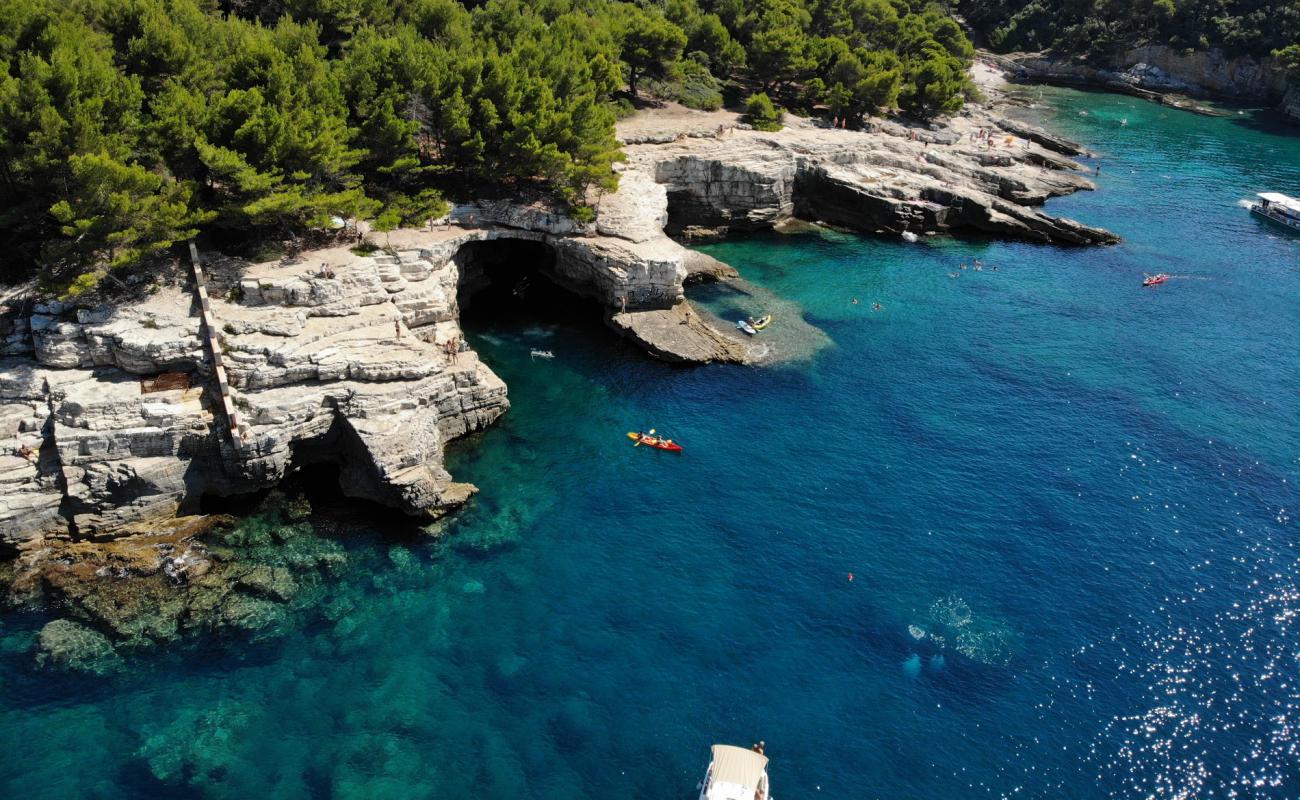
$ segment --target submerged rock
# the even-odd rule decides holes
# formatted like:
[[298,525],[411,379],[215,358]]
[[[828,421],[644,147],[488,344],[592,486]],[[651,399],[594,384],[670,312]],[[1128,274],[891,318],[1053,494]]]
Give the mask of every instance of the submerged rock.
[[138,752],[155,778],[165,783],[195,786],[220,782],[227,772],[242,763],[242,751],[247,739],[245,732],[253,720],[253,710],[245,705],[222,700],[213,708],[183,706],[179,717],[156,728],[146,731],[145,740]]
[[78,623],[64,619],[56,619],[46,624],[39,632],[36,661],[39,666],[70,670],[102,675],[120,668],[123,663],[107,636]]
[[276,498],[260,511],[237,525],[228,520],[187,521],[168,531],[99,543],[44,540],[26,550],[22,558],[8,563],[0,578],[6,605],[57,611],[63,618],[51,621],[40,634],[36,648],[38,665],[98,671],[111,668],[120,654],[175,642],[195,633],[223,632],[256,638],[279,635],[290,615],[315,603],[323,580],[336,578],[348,559],[338,543],[318,535],[311,523],[286,521],[288,513]]

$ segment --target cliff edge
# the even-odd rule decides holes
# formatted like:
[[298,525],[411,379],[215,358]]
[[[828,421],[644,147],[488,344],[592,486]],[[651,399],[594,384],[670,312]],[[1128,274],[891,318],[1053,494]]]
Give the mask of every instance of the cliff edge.
[[198,269],[134,302],[90,309],[38,298],[10,298],[0,328],[0,548],[36,547],[46,537],[101,540],[138,532],[151,521],[197,511],[203,498],[241,495],[272,487],[296,470],[321,463],[336,467],[340,491],[421,517],[437,517],[467,501],[475,487],[455,481],[443,466],[443,448],[449,440],[485,428],[509,408],[506,385],[463,342],[459,309],[501,254],[493,247],[527,243],[547,255],[535,269],[544,277],[601,305],[611,328],[659,358],[688,363],[753,361],[761,349],[691,309],[682,289],[689,278],[725,279],[735,271],[669,237],[764,229],[797,217],[873,232],[923,234],[967,230],[1045,242],[1086,245],[1118,241],[1110,232],[1046,214],[1038,207],[1049,198],[1092,187],[1079,166],[1063,157],[1078,147],[977,108],[943,125],[912,129],[887,121],[859,133],[798,119],[776,134],[747,130],[735,115],[670,110],[637,115],[618,126],[627,154],[618,191],[599,198],[595,222],[583,225],[547,206],[504,202],[464,203],[427,229],[389,233],[383,251],[361,256],[345,247],[309,252],[296,260],[254,264],[203,253]]

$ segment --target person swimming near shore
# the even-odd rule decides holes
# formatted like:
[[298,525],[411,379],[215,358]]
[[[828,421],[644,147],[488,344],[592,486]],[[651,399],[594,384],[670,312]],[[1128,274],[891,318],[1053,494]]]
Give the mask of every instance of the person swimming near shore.
[[851,300],[851,304],[857,305],[859,302],[858,298],[854,297]]
[[873,311],[879,311],[883,309],[883,305],[878,301],[873,303]]

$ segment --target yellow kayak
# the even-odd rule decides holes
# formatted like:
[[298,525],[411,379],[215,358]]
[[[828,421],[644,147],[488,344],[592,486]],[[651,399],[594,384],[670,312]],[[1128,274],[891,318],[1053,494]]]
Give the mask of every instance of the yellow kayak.
[[763,330],[771,324],[773,315],[769,314],[754,321],[751,326],[758,330]]

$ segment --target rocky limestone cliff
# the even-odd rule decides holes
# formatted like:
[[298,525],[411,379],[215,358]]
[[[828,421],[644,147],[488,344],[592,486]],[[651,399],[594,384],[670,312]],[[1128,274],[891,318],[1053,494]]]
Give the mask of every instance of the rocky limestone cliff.
[[[799,216],[870,231],[930,233],[965,229],[1047,242],[1090,244],[1117,241],[1110,232],[1047,215],[1037,208],[1049,198],[1093,186],[1062,153],[1078,147],[976,110],[943,126],[920,130],[882,122],[872,133],[832,130],[801,119],[777,134],[739,130],[735,116],[704,115],[671,121],[672,136],[619,127],[629,145],[619,190],[599,198],[595,223],[581,224],[547,206],[492,201],[461,204],[439,225],[385,235],[386,250],[362,257],[342,247],[309,253],[294,263],[247,264],[210,254],[202,270],[139,301],[103,308],[76,308],[52,301],[10,303],[0,329],[0,548],[37,547],[45,536],[104,540],[148,529],[150,521],[196,511],[203,497],[240,495],[272,487],[297,468],[323,463],[337,467],[340,491],[418,516],[436,517],[464,503],[475,488],[453,480],[442,464],[446,442],[489,425],[508,409],[506,386],[470,349],[454,352],[447,343],[460,341],[459,305],[484,279],[484,249],[519,240],[545,248],[551,257],[535,267],[547,278],[602,305],[613,329],[659,358],[681,362],[752,361],[758,349],[727,326],[716,327],[684,299],[688,279],[728,279],[732,269],[667,237],[669,230],[721,232],[771,227]],[[993,131],[988,140],[976,140],[977,129]]]
[[[671,230],[691,237],[766,228],[796,217],[869,232],[930,233],[965,230],[1060,244],[1105,244],[1119,241],[1113,233],[1043,213],[1038,207],[1052,197],[1094,188],[1092,182],[1078,173],[1079,166],[1056,153],[1082,151],[1077,146],[1022,123],[1014,123],[977,110],[936,130],[918,130],[884,122],[868,133],[835,129],[792,118],[789,128],[773,133],[736,130],[708,137],[684,137],[660,144],[642,131],[636,140],[653,142],[628,145],[629,171],[650,173],[667,188]],[[986,140],[972,138],[980,128],[993,132]]]
[[1295,97],[1295,89],[1288,86],[1285,68],[1274,58],[1228,57],[1216,50],[1187,53],[1164,46],[1149,45],[1128,51],[1105,64],[1098,65],[1048,52],[992,57],[1012,73],[1026,80],[1054,83],[1088,85],[1135,94],[1207,114],[1212,110],[1163,95],[1173,94],[1204,98],[1219,97],[1235,100],[1278,104],[1279,110],[1294,121],[1300,122],[1300,109],[1287,99]]

